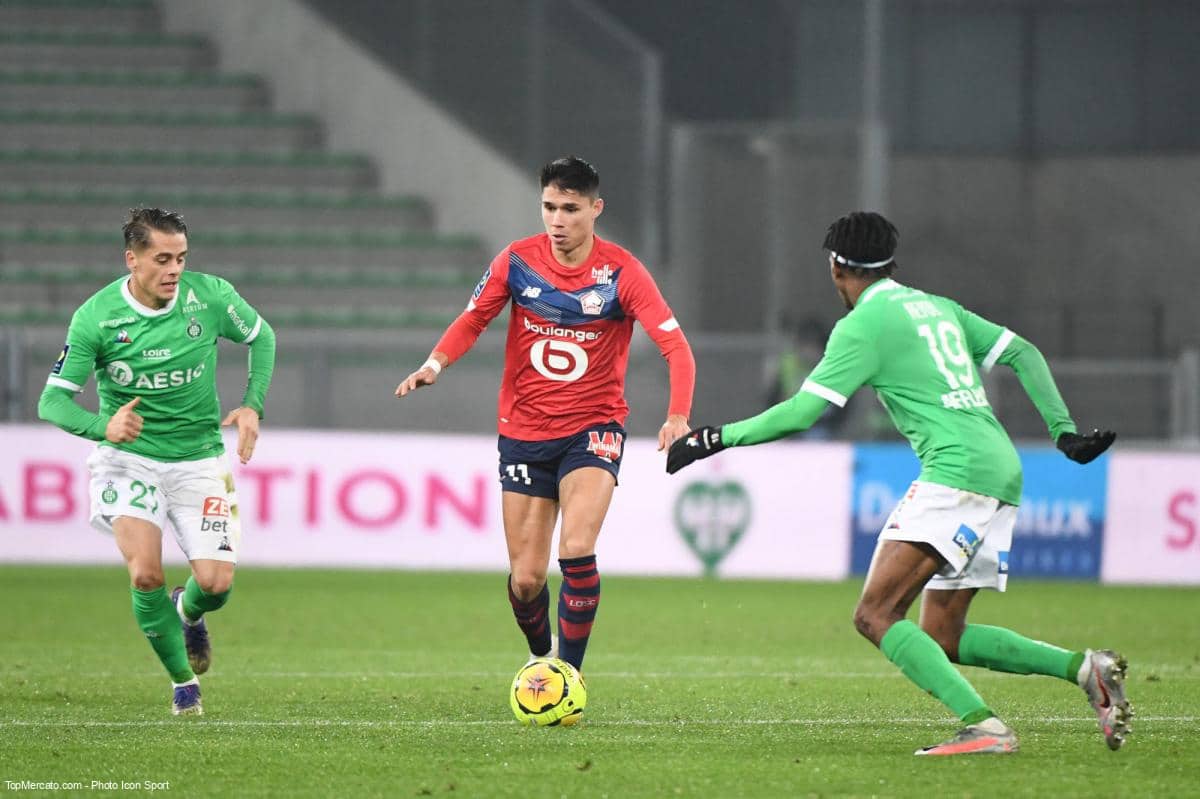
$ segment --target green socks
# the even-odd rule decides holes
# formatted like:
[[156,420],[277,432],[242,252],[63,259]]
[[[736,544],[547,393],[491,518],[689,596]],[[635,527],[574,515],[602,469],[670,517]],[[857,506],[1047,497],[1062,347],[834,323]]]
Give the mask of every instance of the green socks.
[[971,685],[953,666],[939,644],[912,621],[905,619],[894,624],[883,637],[879,648],[891,662],[898,666],[906,677],[943,703],[966,724],[973,724],[995,715]]
[[216,610],[222,607],[227,601],[233,588],[218,594],[208,594],[201,589],[193,576],[188,577],[182,597],[183,614],[192,622],[196,622],[207,612]]
[[1038,674],[1058,677],[1074,683],[1084,659],[1084,653],[1071,651],[1039,641],[1030,639],[1008,629],[993,626],[968,624],[959,642],[959,662],[964,665],[983,667],[995,671],[1019,674]]
[[177,684],[185,683],[195,678],[187,657],[180,620],[164,585],[149,591],[144,591],[131,587],[132,603],[135,620],[171,677],[172,681]]

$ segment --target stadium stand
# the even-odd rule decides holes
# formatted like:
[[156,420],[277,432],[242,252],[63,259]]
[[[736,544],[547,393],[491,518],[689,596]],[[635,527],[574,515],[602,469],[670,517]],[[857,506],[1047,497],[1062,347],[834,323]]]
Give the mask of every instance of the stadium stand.
[[[434,210],[424,197],[381,195],[372,162],[360,154],[327,151],[320,120],[307,115],[273,113],[267,83],[255,75],[218,73],[214,47],[204,37],[164,33],[159,9],[149,0],[18,0],[0,5],[0,211],[0,324],[21,330],[34,356],[25,365],[25,406],[35,403],[47,365],[39,356],[53,357],[72,310],[86,297],[121,272],[120,225],[129,206],[152,205],[182,210],[191,228],[191,268],[226,276],[293,341],[320,341],[328,348],[319,355],[281,347],[281,383],[312,383],[311,363],[336,359],[338,368],[377,367],[380,360],[370,350],[388,347],[393,360],[423,358],[429,344],[461,308],[489,255],[476,235],[435,233]],[[244,370],[240,359],[226,358],[223,369]],[[326,346],[341,339],[347,343],[349,355]]]

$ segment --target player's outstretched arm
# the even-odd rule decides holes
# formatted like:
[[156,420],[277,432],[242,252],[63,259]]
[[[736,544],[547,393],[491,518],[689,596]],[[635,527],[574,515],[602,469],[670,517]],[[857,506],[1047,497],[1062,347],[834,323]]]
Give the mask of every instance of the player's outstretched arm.
[[1115,440],[1116,432],[1094,429],[1090,434],[1082,435],[1072,432],[1065,432],[1058,436],[1056,443],[1057,448],[1061,451],[1070,459],[1081,464],[1087,464],[1107,450]]
[[803,389],[792,397],[751,418],[714,427],[708,426],[697,428],[685,437],[672,444],[668,453],[667,472],[672,474],[697,460],[704,459],[730,446],[747,446],[776,440],[811,427],[820,417],[829,403],[823,398]]
[[403,397],[420,387],[435,384],[441,371],[459,359],[471,348],[488,325],[506,305],[511,298],[507,282],[510,246],[499,253],[484,273],[464,311],[450,324],[434,347],[430,356],[423,365],[400,382],[394,393],[396,397]]
[[394,393],[398,397],[402,397],[422,386],[435,384],[441,371],[449,362],[448,356],[435,350],[419,369],[411,373],[398,385]]
[[1045,358],[1036,346],[1019,336],[1009,333],[1002,353],[994,361],[1009,366],[1014,372],[1026,393],[1047,425],[1051,439],[1058,442],[1066,433],[1076,433],[1076,426],[1058,389]]
[[1056,445],[1069,459],[1082,464],[1089,463],[1108,449],[1116,438],[1116,432],[1094,429],[1091,433],[1080,435],[1061,396],[1045,358],[1037,347],[1019,336],[1006,332],[996,345],[1004,347],[994,360],[1012,368],[1023,388],[1043,418]]

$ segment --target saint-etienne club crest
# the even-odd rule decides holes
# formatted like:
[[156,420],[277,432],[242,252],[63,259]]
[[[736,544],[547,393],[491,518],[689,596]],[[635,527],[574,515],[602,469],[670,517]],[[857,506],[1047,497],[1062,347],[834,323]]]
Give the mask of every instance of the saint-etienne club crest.
[[108,481],[101,494],[102,501],[106,504],[112,504],[116,502],[118,498],[118,494],[112,481]]
[[186,332],[189,337],[193,339],[199,338],[203,332],[203,327],[194,316],[190,318],[190,322],[186,328]]
[[699,482],[689,483],[677,497],[674,516],[677,529],[689,547],[700,559],[708,576],[714,576],[720,563],[733,549],[748,529],[752,514],[751,500],[741,482],[727,481],[718,484]]

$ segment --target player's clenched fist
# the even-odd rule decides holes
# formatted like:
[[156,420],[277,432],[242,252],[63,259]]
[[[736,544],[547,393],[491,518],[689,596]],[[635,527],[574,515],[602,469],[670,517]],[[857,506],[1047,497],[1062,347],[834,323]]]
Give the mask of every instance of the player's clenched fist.
[[108,422],[105,433],[106,439],[112,443],[125,443],[133,441],[140,435],[143,425],[143,417],[134,410],[141,400],[140,396],[121,406]]
[[1083,435],[1072,433],[1061,433],[1056,442],[1056,447],[1070,459],[1082,464],[1087,464],[1106,451],[1116,438],[1116,433],[1111,431],[1101,431],[1094,429],[1091,433]]
[[401,382],[395,391],[396,397],[402,397],[422,386],[435,384],[443,367],[442,363],[434,357],[430,357],[420,368],[412,373]]

